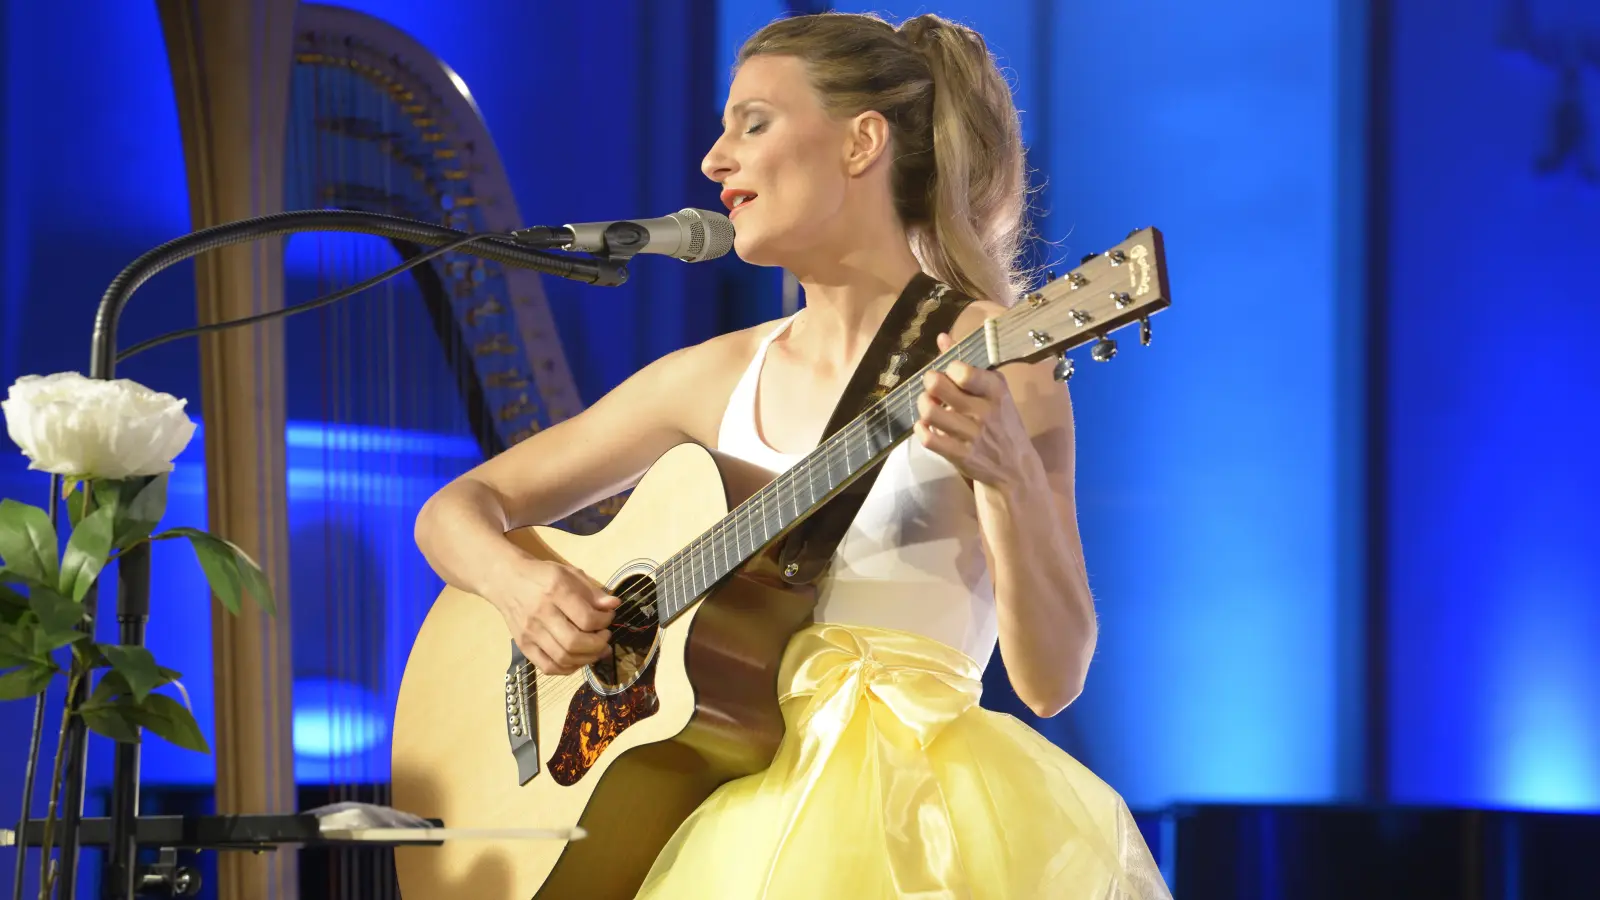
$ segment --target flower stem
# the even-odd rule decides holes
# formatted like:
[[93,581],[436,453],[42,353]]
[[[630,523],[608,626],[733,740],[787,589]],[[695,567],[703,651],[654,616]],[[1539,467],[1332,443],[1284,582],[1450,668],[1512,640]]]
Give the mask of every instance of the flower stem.
[[75,659],[69,669],[66,698],[59,732],[55,763],[50,791],[50,797],[41,841],[40,900],[48,900],[57,870],[52,864],[53,834],[64,768],[66,761],[65,743],[70,719],[75,712],[72,707],[72,700],[83,671]]
[[[23,795],[22,813],[19,819],[19,832],[25,833],[31,818],[38,758],[42,743],[44,727],[44,716],[47,703],[47,690],[37,695],[28,757],[26,765]],[[13,896],[16,900],[22,899],[26,868],[25,845],[18,848],[15,861]]]

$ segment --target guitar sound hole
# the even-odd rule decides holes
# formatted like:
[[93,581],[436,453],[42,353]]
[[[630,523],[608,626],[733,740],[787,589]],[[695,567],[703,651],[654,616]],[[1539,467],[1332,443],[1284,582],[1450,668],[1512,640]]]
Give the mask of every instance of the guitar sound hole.
[[613,616],[611,646],[613,655],[593,663],[588,669],[590,685],[601,694],[614,694],[625,690],[637,681],[653,657],[659,632],[659,620],[656,609],[656,587],[654,581],[642,574],[625,578],[611,593],[623,601]]

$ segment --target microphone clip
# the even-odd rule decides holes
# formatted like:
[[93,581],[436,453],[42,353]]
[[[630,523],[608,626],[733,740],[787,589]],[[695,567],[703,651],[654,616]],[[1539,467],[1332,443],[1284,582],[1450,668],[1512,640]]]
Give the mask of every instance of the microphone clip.
[[596,258],[624,260],[632,258],[648,245],[651,237],[648,229],[634,222],[623,220],[609,223],[602,228],[592,224],[577,226],[535,226],[510,231],[509,236],[518,243],[533,248],[569,251],[585,251]]
[[[583,254],[599,265],[599,278],[592,283],[599,286],[619,286],[628,280],[627,264],[650,240],[649,230],[629,220],[611,223],[598,234],[600,251]],[[509,236],[519,244],[538,249],[573,251],[579,236],[572,227],[533,226],[509,232]],[[592,239],[585,242],[592,244],[594,235],[584,235]]]

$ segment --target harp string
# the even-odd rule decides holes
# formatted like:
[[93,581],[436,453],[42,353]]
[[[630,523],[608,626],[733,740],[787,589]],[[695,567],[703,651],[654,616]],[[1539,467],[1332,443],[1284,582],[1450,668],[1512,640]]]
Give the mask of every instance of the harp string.
[[[553,332],[538,281],[457,252],[416,270],[421,279],[397,278],[304,318],[287,348],[290,380],[303,389],[290,418],[321,439],[295,448],[299,501],[291,506],[295,585],[297,711],[321,711],[320,740],[303,742],[297,758],[303,805],[343,800],[429,802],[390,787],[387,732],[409,645],[441,586],[410,540],[412,521],[427,494],[480,459],[581,406],[560,352],[550,350]],[[297,14],[286,179],[286,208],[348,207],[444,223],[468,231],[501,230],[523,224],[485,127],[427,53],[375,19],[345,10],[306,3]],[[340,289],[391,264],[406,251],[372,239],[301,237],[296,290],[306,295]],[[366,849],[304,854],[308,889],[330,897],[397,898],[391,853]],[[574,521],[598,528],[600,517],[588,512]],[[445,296],[434,295],[426,274],[436,274]],[[484,652],[509,652],[509,641]]]

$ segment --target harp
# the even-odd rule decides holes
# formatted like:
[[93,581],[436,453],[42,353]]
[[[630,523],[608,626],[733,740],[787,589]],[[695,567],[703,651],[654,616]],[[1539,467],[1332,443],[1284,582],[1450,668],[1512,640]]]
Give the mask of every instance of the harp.
[[[280,597],[280,617],[214,615],[211,635],[215,698],[216,812],[279,813],[344,799],[387,803],[387,724],[409,643],[440,586],[410,539],[416,509],[442,482],[581,407],[538,275],[452,254],[341,303],[262,328],[207,334],[200,345],[208,520],[259,560]],[[177,95],[195,228],[288,209],[345,208],[391,213],[474,232],[522,226],[495,144],[459,77],[411,36],[360,12],[285,0],[157,0]],[[417,252],[417,248],[362,239],[297,235],[285,243],[232,247],[197,259],[196,275],[201,322],[225,320],[309,299],[354,283]],[[220,897],[396,896],[386,853],[363,851],[219,855]],[[600,527],[615,502],[578,512],[566,525],[582,532]]]

